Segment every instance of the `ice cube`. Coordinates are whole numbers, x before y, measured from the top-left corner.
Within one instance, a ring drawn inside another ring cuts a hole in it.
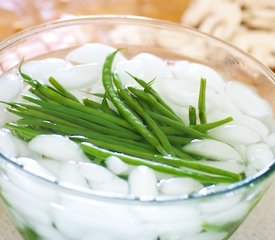
[[[106,57],[111,53],[115,51],[116,51],[116,49],[108,45],[106,45],[98,43],[89,43],[76,48],[68,53],[66,57],[66,60],[77,63],[96,63],[102,65],[104,62]],[[125,57],[119,52],[115,58],[115,62],[117,62],[125,60]]]
[[[40,135],[36,137],[35,137],[28,143],[28,147],[32,150],[45,156],[56,160],[65,161],[73,160],[76,161],[83,161],[87,160],[87,158],[82,151],[79,146],[79,145],[72,141],[68,138],[60,135],[50,134],[46,135]]]
[[[151,169],[147,167],[143,166],[138,166],[131,172],[128,179],[130,188],[130,193],[139,196],[153,196],[157,195],[157,179],[154,171]]]
[[[234,144],[239,145],[239,144],[246,145],[259,142],[261,140],[261,136],[257,131],[253,130],[250,128],[234,123],[228,123],[213,129],[209,131],[209,135],[217,139],[230,144]]]
[[[203,187],[203,185],[199,182],[195,180],[190,178],[176,177],[177,178],[172,178],[163,180],[158,184],[160,193],[168,195],[172,195],[187,194],[197,191]]]
[[[115,176],[110,180],[99,183],[94,183],[90,185],[94,188],[92,189],[94,189],[107,192],[116,193],[126,194],[129,193],[129,185],[127,181]]]
[[[67,162],[66,162],[61,165],[60,170],[59,177],[60,181],[63,181],[67,183],[82,187],[87,188],[89,188],[89,186],[86,181],[84,177],[82,176],[80,172],[79,165],[71,161]]]
[[[109,156],[111,157],[106,158],[105,163],[107,168],[112,172],[117,175],[123,175],[129,173],[129,171],[131,167],[127,164],[125,163],[117,157],[113,156]]]
[[[15,140],[14,139],[9,130],[3,128],[1,129],[0,130],[0,151],[9,157],[17,157],[18,155],[18,151]]]
[[[184,80],[186,79],[190,79],[189,81],[195,82],[199,84],[202,77],[206,79],[207,81],[207,87],[209,87],[214,90],[218,92],[219,91],[223,88],[225,82],[221,76],[213,69],[205,65],[200,64],[196,63],[192,63],[187,61],[178,61],[174,64],[170,68],[176,78]]]
[[[257,170],[261,170],[271,164],[274,160],[274,156],[272,151],[268,145],[263,143],[258,143],[260,144],[255,144],[248,146],[246,155],[248,160]]]
[[[137,60],[141,62],[142,62],[142,67],[144,70],[143,80],[147,82],[152,81],[150,80],[156,79],[156,82],[159,78],[164,77],[172,77],[172,74],[170,70],[166,64],[164,63],[162,59],[156,56],[149,53],[140,53],[138,54],[131,59],[133,60]]]
[[[11,101],[17,98],[17,97],[20,93],[22,90],[23,85],[21,80],[17,75],[13,74],[5,74],[0,77],[0,101]]]
[[[93,64],[85,64],[81,65],[71,66],[64,68],[59,69],[56,71],[51,73],[48,77],[52,77],[65,88],[69,90],[80,89],[94,84],[99,81],[101,81],[101,76],[102,68],[99,64],[95,63],[91,63]]]
[[[46,58],[42,60],[29,61],[24,63],[21,68],[22,72],[28,75],[34,79],[39,81],[43,83],[43,82],[47,82],[49,75],[50,75],[57,70],[60,69],[71,66],[72,65],[68,62],[60,58]]]
[[[145,74],[142,61],[138,60],[131,60],[127,61],[122,61],[117,64],[116,67],[115,71],[118,75],[123,84],[127,86],[129,85],[131,86],[140,87],[140,85],[127,73],[129,73],[135,77],[142,79],[143,79]]]
[[[233,160],[241,162],[243,162],[241,155],[237,152],[234,148],[227,144],[216,140],[208,139],[204,139],[202,140],[195,140],[188,144],[183,147],[184,151],[188,152],[189,153],[200,155],[214,160],[225,161]]]
[[[225,84],[225,92],[230,99],[234,104],[236,106],[240,109],[240,111],[246,115],[257,118],[263,120],[269,120],[272,115],[272,110],[269,104],[263,99],[258,96],[255,90],[239,82],[231,81],[230,81]]]
[[[80,163],[80,165],[79,167],[81,175],[88,181],[91,186],[93,186],[93,184],[101,183],[109,181],[113,179],[115,175],[107,169],[106,168],[96,164],[90,163]]]

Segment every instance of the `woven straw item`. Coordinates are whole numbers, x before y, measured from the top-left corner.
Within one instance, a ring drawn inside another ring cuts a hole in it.
[[[191,26],[227,41],[249,53],[268,66],[275,71],[275,0],[193,0],[186,11],[182,18],[182,23]]]

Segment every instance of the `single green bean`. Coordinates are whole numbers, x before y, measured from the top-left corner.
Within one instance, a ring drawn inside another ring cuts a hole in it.
[[[181,154],[187,158],[183,159],[179,158],[169,156],[169,157],[155,154],[151,154],[143,152],[142,153],[140,152],[141,153],[136,153],[136,157],[144,158],[148,160],[151,160],[171,165],[175,167],[186,167],[194,170],[199,171],[205,172],[211,174],[224,176],[232,178],[236,180],[240,180],[240,175],[232,172],[221,169],[203,164],[200,163],[195,161],[189,161],[193,158],[183,153]]]
[[[40,99],[47,102],[52,102],[54,101],[50,100],[43,96],[43,94],[42,94],[38,91],[39,90],[33,87],[32,86],[29,90],[29,92],[33,94]]]
[[[206,112],[206,101],[205,97],[206,91],[206,80],[205,78],[201,78],[200,85],[199,97],[198,101],[198,105],[199,115],[200,123],[203,124],[207,123]]]
[[[174,147],[173,149],[176,155],[176,157],[186,160],[190,160],[193,161],[197,159],[195,159],[190,155],[184,152],[179,148]]]
[[[106,96],[105,95],[102,99],[102,104],[101,102],[102,107],[102,111],[103,111],[112,115],[119,116],[118,114],[109,107],[108,101]]]
[[[82,101],[84,105],[92,108],[99,109],[101,110],[102,106],[101,104],[95,101],[88,98],[84,98],[83,100],[82,98]]]
[[[224,176],[232,178],[236,180],[241,180],[242,178],[240,174],[237,174],[233,172],[214,167],[199,163],[198,161],[189,161],[191,160],[191,156],[187,155],[185,159],[173,157],[167,157],[155,154],[156,155],[153,155],[147,154],[146,158],[152,160],[167,164],[178,167],[184,167],[203,172],[216,175]]]
[[[133,165],[143,165],[160,172],[162,172],[170,174],[177,176],[184,176],[193,178],[198,180],[204,183],[208,183],[231,182],[235,182],[235,179],[224,177],[218,177],[211,175],[196,172],[178,168],[171,166],[162,163],[149,161],[141,158],[131,156],[102,149],[90,143],[85,143],[85,142],[80,144],[80,147],[87,153],[94,156],[99,156],[103,158],[106,158],[110,156],[115,156],[119,158],[126,163]]]
[[[187,137],[187,135],[182,133],[183,132],[178,129],[170,126],[160,126],[161,129],[165,134],[170,135],[180,135],[182,137]]]
[[[86,142],[94,144],[99,147],[109,150],[113,151],[127,154],[135,156],[139,156],[141,153],[141,155],[144,153],[151,154],[155,154],[155,152],[152,152],[152,151],[129,144],[122,145],[119,143],[111,143],[104,141],[96,140],[87,138],[83,138],[71,136],[70,138],[73,140],[80,142]]]
[[[22,69],[22,65],[24,61],[24,60],[23,58],[19,65],[19,73],[21,77],[25,82],[29,84],[33,87],[36,88],[38,84],[41,84],[36,80],[35,80],[28,75],[22,72],[21,67]]]
[[[81,101],[83,101],[83,104],[89,107],[90,107],[101,110],[102,111],[111,115],[113,115],[117,117],[120,117],[120,115],[115,111],[108,106],[108,108],[107,109],[105,105],[104,108],[102,104],[87,98],[85,98]],[[106,104],[108,105],[108,103]],[[103,102],[103,99],[102,100]]]
[[[205,132],[214,128],[216,128],[229,122],[233,121],[233,118],[232,117],[228,117],[214,122],[207,123],[194,126],[191,126],[192,128],[202,132]]]
[[[121,144],[122,145],[129,148],[136,149],[140,150],[142,152],[146,152],[154,154],[158,153],[151,147],[151,146],[142,142],[132,141],[134,140],[126,140],[121,138],[118,142],[118,138],[114,137],[111,136],[110,139],[108,139],[106,138],[105,142],[108,143],[115,145]],[[79,142],[85,141],[88,142],[93,139],[85,136],[73,135],[69,137],[71,137],[75,140]]]
[[[190,143],[193,139],[189,137],[188,139],[188,137],[184,137],[169,135],[167,135],[168,140],[172,143],[175,144],[181,144],[182,146],[187,144]]]
[[[209,122],[205,124],[194,125],[190,126],[192,128],[201,132],[206,132],[209,130],[216,128],[225,124],[234,120],[233,119],[231,116],[220,120],[218,120],[213,122]],[[165,134],[170,135],[182,135],[182,132],[178,129],[173,127],[167,126],[160,126],[161,129]]]
[[[196,109],[192,106],[190,104],[189,109],[189,125],[196,125],[197,120],[196,119]]]
[[[90,94],[100,98],[103,98],[107,95],[104,93],[94,93]]]

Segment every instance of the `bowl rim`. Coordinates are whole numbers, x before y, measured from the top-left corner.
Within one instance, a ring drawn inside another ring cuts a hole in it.
[[[57,181],[56,179],[52,179],[46,178],[38,174],[33,173],[24,169],[23,164],[15,158],[8,156],[0,151],[0,160],[3,159],[18,170],[37,180],[41,181],[48,184],[53,187],[57,188],[61,191],[87,198],[98,198],[111,201],[115,200],[138,203],[153,203],[157,202],[166,203],[186,200],[199,199],[226,194],[248,187],[253,187],[257,183],[267,178],[273,174],[275,170],[275,161],[257,173],[241,181],[229,185],[221,189],[209,189],[205,192],[200,192],[189,194],[148,197],[139,197],[128,194],[122,194],[99,191],[91,189],[86,189],[72,186],[72,185]],[[175,30],[187,32],[221,44],[232,50],[237,52],[254,63],[269,76],[271,81],[275,84],[275,75],[271,70],[256,59],[246,53],[242,50],[222,40],[205,33],[199,31],[193,28],[168,21],[139,16],[127,15],[90,15],[86,16],[74,17],[67,19],[56,20],[31,27],[9,37],[0,43],[0,51],[3,51],[11,45],[29,36],[43,32],[57,27],[68,26],[74,24],[80,24],[104,21],[106,22],[111,21],[118,23],[121,22],[131,22],[136,24],[141,23],[145,24],[148,26],[160,27],[169,30]]]

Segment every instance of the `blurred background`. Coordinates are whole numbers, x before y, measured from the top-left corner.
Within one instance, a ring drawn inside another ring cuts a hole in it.
[[[1,30],[0,37],[2,39],[13,33],[17,32],[29,26],[54,19],[67,18],[79,15],[104,14],[126,14],[144,16],[174,21],[179,22],[182,14],[188,5],[189,0],[170,0],[168,5],[168,0],[77,0],[79,1],[71,0],[0,0],[0,26]]]
[[[76,1],[72,0],[0,0],[0,41],[13,34],[33,25],[48,21],[82,15],[101,14],[119,14],[136,15],[149,17],[172,21],[193,27],[227,41],[249,53],[267,65],[273,70],[275,70],[275,0],[80,0]]]

